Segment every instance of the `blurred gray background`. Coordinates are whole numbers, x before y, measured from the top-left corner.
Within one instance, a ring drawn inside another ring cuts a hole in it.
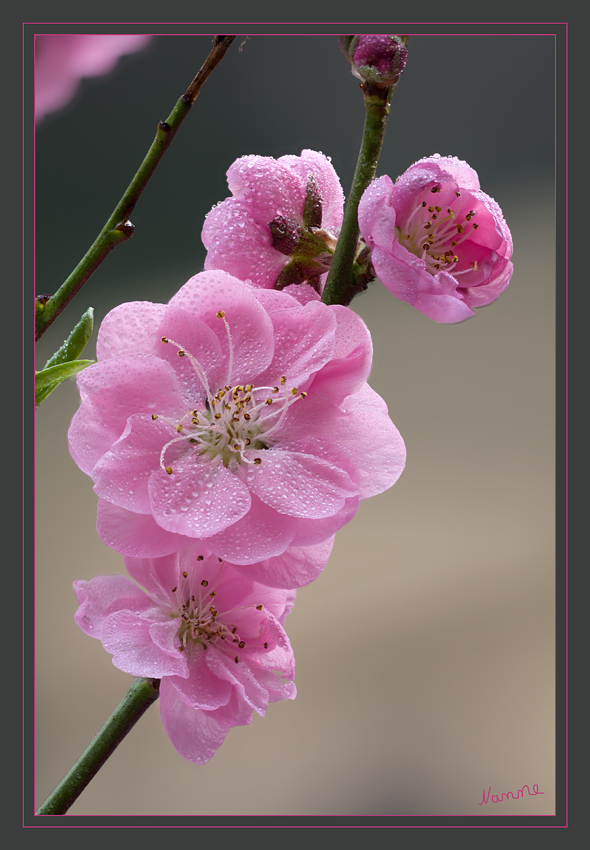
[[[321,578],[301,591],[286,627],[296,654],[298,699],[270,706],[266,718],[232,731],[210,764],[199,767],[181,759],[166,736],[153,706],[69,812],[73,815],[451,815],[551,815],[554,811],[554,422],[555,332],[553,38],[549,36],[410,36],[408,65],[397,88],[377,174],[398,175],[419,158],[436,152],[464,159],[479,172],[482,188],[501,205],[514,239],[514,277],[499,300],[459,326],[438,325],[391,296],[378,281],[352,303],[372,331],[375,353],[370,383],[383,397],[407,444],[407,467],[394,489],[362,504],[356,518],[338,534],[333,554]],[[87,307],[95,306],[96,326],[116,303],[132,300],[166,301],[192,275],[201,270],[205,254],[199,235],[206,212],[228,195],[225,172],[236,157],[252,153],[277,157],[311,147],[330,156],[347,195],[355,166],[364,113],[362,97],[334,36],[259,36],[233,46],[209,80],[134,212],[135,236],[112,253],[37,346],[37,369],[52,354]],[[91,482],[70,459],[65,432],[78,404],[76,385],[68,381],[36,413],[36,804],[41,803],[98,731],[132,681],[112,665],[110,655],[75,626],[73,580],[123,572],[121,557],[103,545],[96,534],[96,499]],[[53,293],[94,240],[147,151],[159,120],[165,119],[210,50],[209,36],[156,36],[148,49],[123,59],[109,76],[87,80],[70,106],[39,124],[36,143],[36,291]],[[535,784],[544,795],[479,807],[484,789],[499,794]]]

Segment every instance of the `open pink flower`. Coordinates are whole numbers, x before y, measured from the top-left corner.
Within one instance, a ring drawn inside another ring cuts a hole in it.
[[[372,251],[371,258],[377,276],[396,297],[411,304],[421,312],[438,322],[458,322],[474,315],[473,308],[487,305],[498,297],[508,285],[513,269],[511,236],[498,204],[480,189],[477,173],[466,163],[453,157],[442,157],[436,154],[415,163],[393,184],[388,176],[379,177],[365,190],[359,206],[359,223],[361,234]]]
[[[69,428],[70,451],[78,466],[93,478],[98,500],[98,532],[105,543],[125,555],[159,558],[201,540],[213,553],[235,564],[253,564],[280,556],[290,547],[308,547],[325,542],[355,514],[359,501],[393,486],[405,465],[405,446],[380,397],[366,384],[372,353],[370,334],[361,319],[346,307],[326,305],[315,299],[303,305],[289,294],[245,284],[223,271],[208,271],[192,277],[166,305],[135,301],[118,306],[105,317],[97,339],[97,361],[77,376],[82,402]]]
[[[126,34],[111,35],[79,34],[65,35],[37,35],[35,43],[35,121],[39,121],[49,113],[59,109],[69,102],[78,88],[81,78],[101,75],[110,71],[116,64],[121,55],[135,52],[143,48],[150,41],[150,36]]]
[[[294,654],[282,625],[295,600],[295,591],[272,589],[250,581],[204,549],[199,556],[187,552],[150,560],[126,558],[128,573],[145,588],[145,592],[126,576],[100,576],[88,581],[73,582],[79,606],[74,620],[87,635],[100,639],[116,667],[135,676],[160,679],[160,710],[165,729],[178,752],[192,762],[205,763],[213,756],[232,727],[251,723],[253,710],[263,717],[270,702],[296,698]]]
[[[207,251],[205,269],[221,269],[265,288],[281,287],[311,279],[319,292],[325,279],[342,221],[344,197],[339,179],[328,158],[319,152],[304,150],[300,156],[288,155],[277,159],[261,156],[244,156],[235,161],[227,172],[228,185],[233,196],[216,205],[207,215],[202,232],[202,239]]]

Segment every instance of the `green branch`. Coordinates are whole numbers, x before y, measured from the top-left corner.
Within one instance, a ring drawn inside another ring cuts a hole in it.
[[[228,50],[236,36],[216,36],[210,53],[202,67],[184,94],[178,101],[167,119],[159,124],[155,139],[135,176],[115,209],[94,243],[78,265],[54,295],[37,303],[34,339],[38,340],[112,250],[133,235],[134,227],[129,218],[140,196],[197,97],[204,82]]]
[[[64,815],[128,733],[153,702],[159,698],[159,679],[137,678],[115,711],[62,781],[44,803],[37,809],[36,815]]]
[[[359,239],[358,208],[362,195],[375,176],[378,160],[383,142],[394,86],[387,88],[374,87],[365,82],[361,87],[364,93],[366,114],[362,140],[352,185],[345,207],[343,222],[322,298],[323,303],[348,305],[356,294],[366,289],[366,284],[355,275],[353,268]]]

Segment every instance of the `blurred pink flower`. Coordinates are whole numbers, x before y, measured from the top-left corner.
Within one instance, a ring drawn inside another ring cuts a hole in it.
[[[360,318],[346,307],[325,305],[316,299],[302,305],[289,294],[246,284],[222,271],[208,271],[191,278],[166,305],[147,302],[122,303],[105,317],[97,337],[97,362],[78,375],[82,402],[69,427],[70,453],[82,470],[92,476],[98,497],[98,532],[105,543],[123,554],[139,557],[161,557],[203,539],[212,552],[235,564],[252,564],[282,555],[288,547],[307,547],[325,542],[356,513],[359,500],[382,492],[394,484],[405,465],[405,444],[388,415],[386,404],[366,383],[373,353],[369,332]],[[306,565],[307,582],[322,567]]]
[[[125,34],[117,35],[37,35],[35,45],[35,119],[37,123],[49,113],[59,109],[69,102],[78,88],[81,78],[102,75],[113,69],[121,55],[135,52],[143,48],[150,41],[150,36]]]
[[[513,269],[511,236],[498,204],[481,190],[476,172],[466,163],[453,157],[442,157],[436,154],[415,163],[393,184],[388,176],[379,177],[365,190],[359,206],[359,224],[361,233],[371,250],[371,259],[377,276],[396,297],[411,304],[424,314],[438,322],[459,322],[475,314],[472,309],[488,304],[497,298],[508,285]]]
[[[233,726],[251,724],[253,710],[263,717],[270,702],[296,697],[294,655],[282,625],[295,600],[295,591],[275,590],[247,579],[204,549],[200,555],[186,552],[152,560],[125,559],[129,574],[145,588],[145,592],[125,576],[101,576],[88,581],[73,582],[79,606],[74,620],[86,634],[100,640],[118,669],[135,676],[160,679],[160,711],[165,730],[179,753],[191,762],[205,763],[213,756]]]
[[[344,197],[339,179],[328,158],[319,152],[304,150],[300,156],[288,155],[277,159],[261,156],[244,156],[235,161],[227,172],[228,186],[233,196],[219,203],[207,215],[202,232],[202,239],[207,251],[204,269],[221,269],[243,280],[247,280],[266,288],[280,288],[312,278],[318,291],[325,279],[342,221]]]

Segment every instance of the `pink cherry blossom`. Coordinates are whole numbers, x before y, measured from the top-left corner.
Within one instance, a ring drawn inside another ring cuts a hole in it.
[[[512,239],[499,206],[491,197],[481,191],[477,174],[467,163],[453,157],[442,157],[437,154],[414,163],[394,184],[388,176],[379,177],[365,190],[359,206],[359,223],[361,234],[372,251],[371,258],[377,276],[394,295],[436,321],[447,323],[461,321],[474,315],[473,309],[493,302],[507,288],[512,272]]]
[[[272,583],[280,573],[282,587],[308,583],[321,568],[324,552],[304,548],[325,543],[355,514],[359,501],[393,486],[405,465],[405,446],[381,398],[366,384],[373,354],[369,332],[362,320],[348,308],[312,300],[302,305],[289,294],[245,284],[223,271],[208,271],[192,277],[166,305],[147,302],[122,303],[105,317],[97,337],[97,362],[78,375],[82,402],[69,427],[70,452],[81,469],[92,477],[98,497],[98,532],[105,543],[126,556],[159,558],[202,540],[217,555],[239,566],[269,561],[260,580]],[[290,547],[300,554],[279,565],[271,561]]]
[[[102,576],[73,583],[79,606],[74,620],[87,635],[99,639],[110,654],[116,667],[134,676],[160,679],[160,711],[165,730],[179,753],[190,761],[203,764],[213,756],[232,727],[251,723],[253,711],[264,716],[270,702],[296,698],[294,654],[282,625],[295,600],[295,591],[271,589],[244,577],[205,549],[198,556],[193,550],[149,560],[126,558],[127,571],[145,590],[124,576]]]
[[[288,155],[277,159],[261,156],[244,156],[235,161],[226,173],[231,196],[214,207],[207,216],[202,231],[202,240],[208,252],[204,265],[205,269],[221,269],[265,288],[281,287],[311,279],[319,292],[325,279],[342,221],[344,197],[339,179],[328,158],[321,153],[304,149],[300,156]]]
[[[71,35],[37,35],[35,45],[35,119],[37,123],[49,113],[58,110],[70,101],[78,88],[81,78],[102,75],[113,69],[121,55],[135,52],[143,48],[150,41],[150,36],[126,34],[112,35],[73,34]]]

